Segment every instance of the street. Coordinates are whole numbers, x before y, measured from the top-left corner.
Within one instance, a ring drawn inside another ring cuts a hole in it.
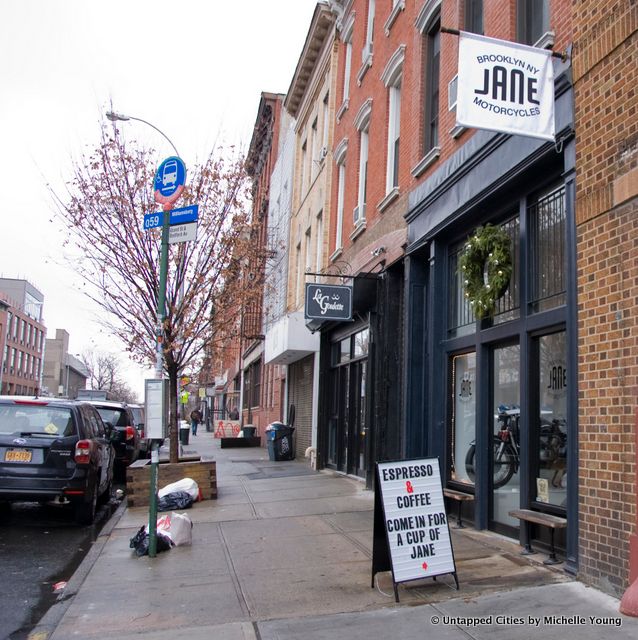
[[[54,585],[68,580],[86,555],[101,529],[119,503],[112,498],[111,503],[99,506],[94,525],[88,526],[79,526],[74,523],[71,511],[59,506],[41,505],[37,503],[17,503],[9,507],[5,505],[0,505],[0,562],[4,584],[0,614],[0,640],[23,640],[27,638],[31,629],[57,599],[62,590],[56,592]]]

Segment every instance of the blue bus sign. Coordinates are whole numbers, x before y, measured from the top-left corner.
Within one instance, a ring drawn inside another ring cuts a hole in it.
[[[168,206],[174,204],[181,194],[184,188],[186,177],[186,168],[184,163],[178,156],[171,156],[163,161],[159,166],[155,175],[154,186],[155,201],[163,205]]]

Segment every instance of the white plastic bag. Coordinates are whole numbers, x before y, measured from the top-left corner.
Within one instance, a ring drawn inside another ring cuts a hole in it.
[[[187,545],[192,545],[192,522],[187,514],[182,514],[174,512],[171,512],[170,536],[176,546]]]
[[[169,514],[165,514],[157,518],[156,529],[158,535],[162,535],[168,538],[174,546],[188,545],[192,544],[192,522],[186,513],[183,514],[172,512]]]
[[[183,478],[183,479],[167,485],[158,491],[158,497],[161,498],[167,494],[179,491],[184,491],[190,494],[194,501],[197,501],[201,499],[200,491],[197,483],[192,478]]]

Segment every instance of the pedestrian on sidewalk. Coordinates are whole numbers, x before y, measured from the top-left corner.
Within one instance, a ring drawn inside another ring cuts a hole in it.
[[[197,429],[198,425],[202,422],[202,415],[199,410],[195,409],[190,413],[192,435],[195,436],[197,435]]]

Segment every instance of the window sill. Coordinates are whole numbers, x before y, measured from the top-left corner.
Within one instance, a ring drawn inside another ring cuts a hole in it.
[[[349,99],[345,99],[338,110],[336,114],[336,121],[339,122],[349,107]]]
[[[378,212],[383,212],[387,207],[399,197],[399,187],[394,187],[383,199],[377,206]]]
[[[363,220],[358,222],[353,230],[349,236],[350,240],[353,241],[363,233],[366,229],[366,222],[367,221]]]
[[[338,247],[329,258],[329,262],[333,262],[341,256],[343,252],[343,247]]]
[[[426,170],[429,167],[439,158],[440,154],[440,147],[437,146],[431,149],[419,162],[411,171],[411,174],[416,178],[422,175]]]
[[[373,54],[371,52],[366,58],[363,63],[357,75],[357,82],[358,86],[361,86],[363,80],[367,72],[372,65],[373,58]]]
[[[456,125],[456,126],[451,129],[450,128],[449,135],[452,137],[456,139],[460,137],[467,129],[467,127],[460,125]]]
[[[386,37],[389,37],[391,28],[395,21],[401,11],[404,11],[405,7],[405,0],[399,0],[392,10],[389,16],[384,25],[384,30]]]

